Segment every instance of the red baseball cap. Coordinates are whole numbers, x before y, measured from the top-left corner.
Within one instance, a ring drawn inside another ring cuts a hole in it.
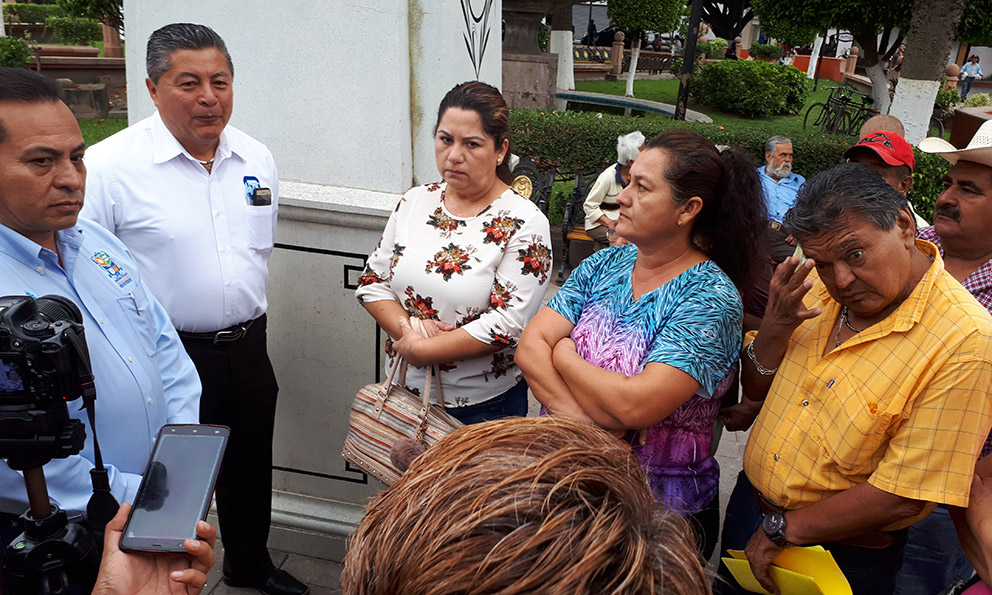
[[[906,165],[913,171],[915,164],[915,157],[911,145],[899,134],[889,131],[879,130],[868,134],[861,138],[858,143],[845,151],[844,157],[849,158],[865,151],[869,151],[877,155],[887,164],[893,166]]]

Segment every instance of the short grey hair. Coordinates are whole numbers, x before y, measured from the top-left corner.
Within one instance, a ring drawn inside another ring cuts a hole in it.
[[[636,131],[629,134],[619,136],[617,140],[617,160],[618,164],[625,166],[631,161],[636,159],[642,147],[645,143],[645,136],[640,131]]]
[[[882,230],[889,230],[897,223],[900,212],[909,208],[905,197],[889,185],[885,179],[861,163],[847,162],[821,173],[808,180],[799,192],[795,204],[784,216],[783,225],[800,243],[822,233],[839,229],[845,226],[844,216],[850,213],[859,216]]]
[[[234,71],[232,59],[224,41],[215,31],[205,25],[186,23],[174,23],[163,27],[153,32],[148,40],[146,54],[146,68],[148,77],[153,83],[157,84],[161,76],[171,68],[171,56],[173,52],[180,50],[200,50],[214,48],[221,52],[225,57],[228,69],[233,77]]]
[[[765,154],[770,153],[774,154],[775,149],[776,145],[781,144],[792,144],[792,142],[789,138],[782,136],[772,136],[766,141],[765,150]]]

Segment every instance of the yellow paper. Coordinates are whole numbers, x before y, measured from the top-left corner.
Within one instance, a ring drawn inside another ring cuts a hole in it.
[[[852,595],[852,589],[830,553],[819,546],[788,548],[779,554],[773,561],[769,571],[770,576],[781,592],[791,595]],[[741,586],[749,591],[767,594],[754,577],[743,551],[729,550],[731,557],[722,559]]]

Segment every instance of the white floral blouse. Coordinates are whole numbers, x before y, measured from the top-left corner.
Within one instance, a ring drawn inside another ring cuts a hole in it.
[[[548,220],[532,202],[509,189],[478,215],[466,218],[453,216],[444,206],[445,183],[432,183],[409,190],[400,201],[389,220],[379,244],[369,258],[355,295],[362,302],[397,300],[411,316],[442,321],[465,329],[475,340],[507,348],[480,358],[450,362],[439,365],[446,405],[459,407],[478,404],[505,393],[523,378],[513,359],[514,347],[525,325],[540,308],[553,263]],[[411,368],[405,384],[417,393],[424,382],[424,369]]]

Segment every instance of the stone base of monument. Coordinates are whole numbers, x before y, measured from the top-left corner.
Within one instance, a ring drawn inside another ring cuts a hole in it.
[[[557,77],[557,55],[542,53],[513,53],[505,51],[502,54],[502,93],[509,106],[528,109],[554,108]]]
[[[77,118],[91,119],[106,118],[109,113],[109,99],[106,84],[87,84],[73,85],[70,80],[69,85],[63,85],[64,98],[66,103]],[[68,79],[59,79],[63,82]]]

